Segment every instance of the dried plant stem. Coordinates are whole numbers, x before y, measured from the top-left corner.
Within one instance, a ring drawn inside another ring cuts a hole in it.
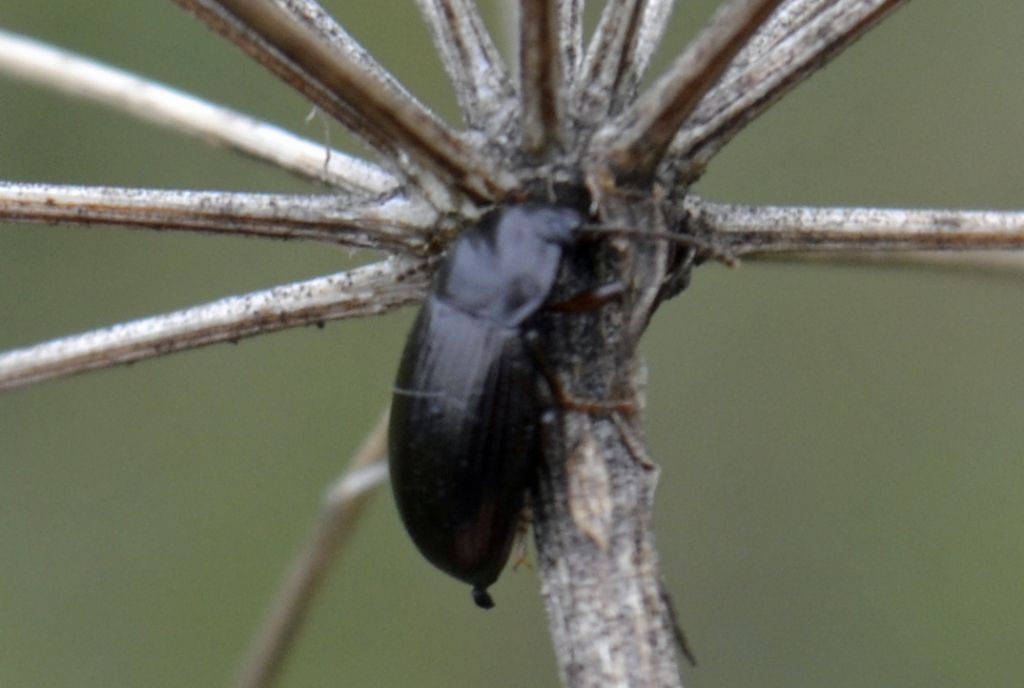
[[[654,492],[659,472],[655,466],[643,464],[631,454],[625,439],[612,421],[582,414],[566,414],[553,442],[572,442],[564,447],[568,462],[551,465],[543,472],[534,511],[539,570],[542,578],[542,591],[563,685],[573,688],[682,688],[676,657],[677,640],[674,616],[662,590],[652,524]]]
[[[375,64],[369,64],[357,54],[339,47],[326,35],[270,0],[176,0],[238,45],[374,147],[430,196],[446,198],[448,194],[434,182],[438,180],[475,198],[484,200],[503,195],[514,183],[509,175],[498,172],[492,163],[475,154],[463,139],[405,92],[396,89]],[[420,169],[408,166],[414,160]]]
[[[416,0],[433,35],[435,45],[453,85],[467,125],[495,136],[507,136],[510,119],[516,111],[515,89],[499,53],[485,27],[473,0]]]
[[[765,255],[785,253],[847,254],[938,249],[964,251],[1024,248],[1024,212],[986,211],[881,209],[877,208],[825,208],[753,206],[712,203],[692,196],[685,201],[691,225],[698,233],[709,232],[714,241],[737,255]]]
[[[394,190],[399,182],[393,176],[376,166],[320,144],[303,139],[270,124],[224,107],[215,105],[163,85],[49,45],[0,30],[0,72],[125,112],[135,117],[197,137],[215,145],[222,145],[308,178],[317,180],[343,190],[379,194]]]
[[[542,591],[563,684],[572,688],[669,688],[682,686],[676,659],[676,632],[660,580],[652,524],[653,503],[658,471],[643,447],[640,413],[644,401],[636,347],[674,263],[663,242],[632,244],[614,280],[628,286],[620,301],[570,320],[553,315],[542,323],[545,361],[557,371],[586,371],[585,375],[566,374],[555,382],[570,399],[602,400],[622,407],[603,411],[563,409],[544,425],[545,461],[540,470],[533,509]],[[602,214],[610,223],[664,230],[665,220],[660,204],[638,201],[628,194],[602,197]]]
[[[98,224],[157,230],[193,231],[281,239],[310,239],[357,247],[384,248],[403,253],[423,253],[438,219],[436,211],[427,204],[398,198],[389,199],[337,196],[321,196],[202,191],[182,191],[10,183],[0,182],[0,220],[42,222],[56,224],[94,225]]]
[[[564,77],[563,54],[559,41],[561,37],[559,25],[561,19],[557,2],[553,0],[520,0],[520,77],[522,150],[534,158],[542,158],[548,153],[559,151],[564,145],[564,114],[565,110],[563,82]]]
[[[583,56],[583,0],[559,0],[559,29],[560,33],[559,42],[561,47],[565,80],[567,85],[572,86],[579,77],[579,71]]]
[[[588,49],[582,75],[575,85],[574,104],[579,116],[588,121],[602,121],[608,114],[616,114],[635,97],[635,92],[662,35],[673,3],[669,0],[627,0],[606,5]]]
[[[718,10],[707,27],[698,35],[663,77],[622,114],[621,118],[603,129],[595,146],[608,148],[602,155],[620,185],[647,185],[653,177],[655,170],[681,126],[752,34],[782,0],[731,0]]]
[[[418,263],[393,260],[341,274],[223,300],[185,310],[52,341],[0,355],[0,390],[39,381],[286,328],[332,319],[381,312],[419,298],[427,276]],[[1024,266],[1024,261],[1004,256],[977,256],[962,252],[1024,247],[1024,212],[833,208],[769,207],[714,203],[692,196],[683,205],[692,229],[735,255],[747,257],[840,258],[847,260],[891,260],[906,263],[908,250],[954,249],[956,253],[940,259],[929,254],[914,261],[1001,271]],[[69,191],[67,212],[63,217],[41,216],[36,219],[76,222],[116,222],[116,216],[82,208],[74,211],[74,194],[82,187],[52,187]],[[42,211],[46,209],[45,193],[32,204]],[[256,225],[261,218],[253,210],[245,220]],[[34,185],[8,185],[11,189],[33,191]],[[7,209],[7,217],[18,217],[20,212]],[[201,192],[172,192],[171,196]],[[397,222],[395,214],[387,221]]]
[[[734,65],[710,91],[685,123],[671,145],[667,156],[672,163],[675,183],[685,185],[691,183],[702,174],[708,163],[741,129],[769,108],[791,89],[818,70],[907,0],[849,0],[845,2],[829,2],[825,0],[791,0],[773,20],[768,21],[761,40],[754,39],[745,53],[738,55]]]
[[[41,381],[195,348],[301,325],[316,324],[327,320],[383,313],[420,298],[425,286],[424,262],[394,258],[346,272],[225,299],[167,314],[141,319],[0,354],[0,391]]]
[[[346,471],[327,491],[318,517],[305,545],[294,561],[274,600],[241,668],[235,683],[236,688],[269,688],[280,672],[316,596],[326,580],[327,574],[342,552],[376,488],[387,479],[387,455],[386,434],[388,413],[384,413],[357,452]]]

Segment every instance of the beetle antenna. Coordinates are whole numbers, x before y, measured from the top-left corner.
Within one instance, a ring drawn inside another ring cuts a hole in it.
[[[601,225],[587,225],[580,226],[577,231],[598,235],[607,235],[620,236],[652,241],[665,241],[679,244],[696,249],[705,255],[721,262],[729,267],[737,267],[740,261],[734,254],[711,241],[696,236],[692,234],[642,230],[634,227]]]

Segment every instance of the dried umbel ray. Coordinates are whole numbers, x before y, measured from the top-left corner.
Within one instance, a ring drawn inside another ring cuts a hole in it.
[[[23,39],[0,33],[0,68],[111,105],[236,148],[337,188],[331,197],[0,184],[0,216],[5,219],[186,230],[307,239],[390,250],[392,258],[366,267],[29,347],[0,356],[0,389],[304,324],[383,312],[419,299],[440,254],[451,238],[493,206],[558,197],[582,198],[595,221],[609,225],[694,233],[733,255],[798,254],[887,256],[887,252],[928,249],[1016,249],[1024,243],[1024,215],[1019,213],[745,207],[708,203],[689,192],[715,154],[747,123],[902,3],[894,0],[832,2],[735,0],[723,4],[705,29],[646,91],[638,88],[672,5],[658,0],[609,2],[584,50],[580,2],[522,1],[518,71],[506,68],[471,1],[423,0],[419,3],[456,90],[466,126],[456,131],[424,107],[315,3],[298,0],[177,1],[350,129],[379,154],[373,163],[334,150],[326,161],[321,147],[240,115]],[[655,479],[634,415],[565,412],[545,433],[549,468],[536,493],[535,513],[541,574],[563,678],[568,685],[678,685],[672,618],[658,576],[649,516]],[[636,398],[636,343],[660,300],[680,288],[672,252],[664,245],[625,242],[565,276],[564,290],[610,274],[631,288],[613,304],[572,323],[552,323],[545,342],[553,371],[575,398]],[[381,478],[381,471],[360,467],[333,492],[320,533],[294,576],[286,602],[243,674],[242,685],[263,685],[272,675],[331,546],[336,543],[353,500]],[[383,448],[370,442],[362,458],[383,456]],[[592,485],[580,501],[579,481]]]

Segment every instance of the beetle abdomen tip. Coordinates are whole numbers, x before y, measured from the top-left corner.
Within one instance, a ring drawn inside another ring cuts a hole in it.
[[[493,599],[485,588],[474,587],[472,590],[472,595],[474,603],[479,607],[483,609],[490,609],[495,606]]]

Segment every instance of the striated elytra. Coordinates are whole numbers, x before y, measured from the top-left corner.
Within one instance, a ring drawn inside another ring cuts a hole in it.
[[[420,552],[437,567],[472,586],[474,602],[483,609],[494,606],[487,588],[494,583],[506,563],[517,530],[526,493],[540,457],[538,422],[542,410],[537,395],[539,368],[525,338],[530,319],[543,307],[554,285],[565,246],[572,244],[584,218],[571,208],[550,205],[527,204],[503,207],[488,214],[454,241],[410,333],[400,365],[393,398],[389,434],[391,483],[402,521]]]

